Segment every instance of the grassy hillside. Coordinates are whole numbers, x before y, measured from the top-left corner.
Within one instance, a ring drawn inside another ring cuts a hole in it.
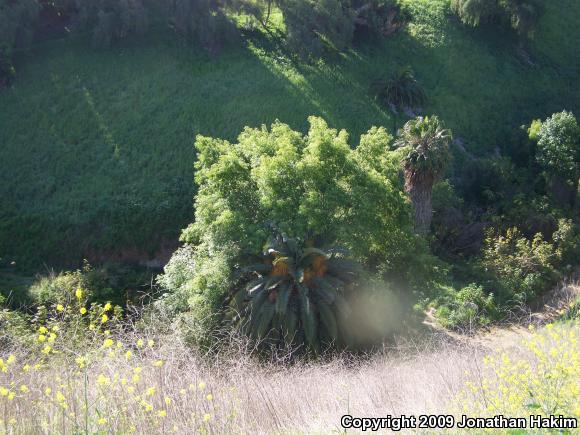
[[[374,124],[394,129],[404,122],[376,105],[368,91],[371,81],[403,65],[411,65],[429,95],[424,111],[440,115],[473,153],[484,154],[504,145],[511,132],[521,124],[565,108],[580,113],[580,60],[576,50],[580,43],[580,3],[574,0],[546,3],[546,11],[530,49],[532,65],[519,54],[517,41],[510,32],[499,32],[494,28],[467,29],[446,13],[448,0],[401,0],[414,18],[404,31],[383,42],[366,41],[345,55],[312,65],[297,63],[282,53],[278,39],[256,33],[214,59],[160,32],[106,51],[93,51],[85,41],[70,39],[45,43],[17,58],[18,78],[13,88],[0,92],[0,261],[16,260],[23,265],[73,263],[88,255],[126,248],[154,252],[162,239],[174,240],[192,215],[194,135],[201,134],[234,139],[244,126],[266,124],[278,119],[304,131],[308,114],[324,116],[333,127],[346,128],[355,138]]]

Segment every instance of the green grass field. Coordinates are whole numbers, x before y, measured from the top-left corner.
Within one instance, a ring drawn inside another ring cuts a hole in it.
[[[50,265],[74,265],[83,257],[130,248],[153,253],[162,240],[176,240],[180,231],[192,218],[194,138],[198,134],[234,139],[244,126],[267,124],[278,119],[304,131],[307,115],[321,115],[334,127],[347,129],[354,139],[374,124],[393,129],[404,121],[376,105],[368,90],[371,82],[403,65],[411,65],[429,97],[423,112],[439,114],[474,154],[485,154],[502,147],[513,130],[524,123],[565,108],[580,114],[580,55],[580,1],[549,2],[530,50],[532,66],[519,55],[517,41],[511,33],[491,28],[469,29],[447,14],[448,0],[401,0],[414,19],[403,31],[380,43],[362,42],[351,52],[311,65],[295,62],[281,51],[278,39],[256,33],[213,59],[161,30],[138,42],[129,41],[110,50],[94,51],[84,40],[70,39],[46,42],[17,57],[18,77],[13,87],[0,93],[0,262],[14,261],[29,269],[44,263]]]

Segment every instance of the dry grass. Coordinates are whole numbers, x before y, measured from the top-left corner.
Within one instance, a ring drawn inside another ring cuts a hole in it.
[[[380,416],[404,414],[438,413],[446,410],[449,402],[463,387],[466,372],[480,371],[481,352],[475,349],[434,339],[419,344],[407,342],[361,361],[350,358],[335,358],[327,362],[301,363],[285,366],[274,363],[259,363],[248,354],[235,357],[222,357],[209,363],[178,342],[166,342],[140,348],[133,346],[133,356],[127,361],[126,350],[131,343],[124,339],[123,348],[116,349],[116,343],[87,357],[87,366],[82,368],[69,356],[56,354],[49,365],[22,370],[25,355],[18,356],[7,372],[0,376],[0,385],[8,383],[15,396],[11,401],[3,397],[5,409],[0,408],[0,432],[15,433],[208,433],[304,433],[340,431],[340,417],[345,414],[357,416]],[[163,361],[161,368],[154,365],[157,361]],[[22,384],[30,391],[21,392]]]
[[[202,356],[180,341],[175,333],[153,338],[126,325],[108,332],[101,329],[91,332],[73,327],[74,322],[68,322],[68,329],[37,328],[44,340],[35,340],[25,349],[0,349],[0,434],[136,433],[147,434],[183,433],[219,434],[224,433],[339,433],[341,416],[348,414],[359,417],[450,413],[457,409],[458,401],[468,384],[478,385],[495,374],[484,362],[494,343],[473,337],[459,339],[441,331],[433,331],[426,337],[403,340],[372,355],[332,357],[325,361],[288,363],[288,355],[280,356],[284,361],[258,362],[250,348],[240,339],[232,340],[227,352],[212,357]],[[509,355],[516,360],[529,360],[530,352],[517,340],[510,340]],[[499,344],[505,339],[499,333],[495,341],[497,349],[507,350]],[[48,341],[53,348],[44,355]],[[578,352],[567,345],[565,352]]]

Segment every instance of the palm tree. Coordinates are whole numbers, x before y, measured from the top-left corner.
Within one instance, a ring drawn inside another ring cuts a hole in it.
[[[360,271],[358,264],[345,258],[345,250],[333,249],[324,250],[305,246],[300,239],[292,239],[278,233],[271,239],[262,255],[262,262],[244,268],[247,284],[235,290],[229,306],[235,315],[230,317],[247,333],[256,339],[268,338],[279,344],[303,344],[316,352],[321,344],[331,345],[344,344],[348,342],[345,322],[350,310],[347,300],[348,295],[354,288],[353,284]]]
[[[432,189],[434,184],[441,176],[451,158],[449,143],[451,139],[451,132],[443,127],[443,123],[435,116],[430,117],[417,117],[407,122],[399,132],[399,137],[396,143],[399,147],[409,148],[403,160],[405,179],[405,190],[409,195],[415,210],[415,230],[420,234],[425,234],[429,232],[432,218]]]
[[[426,100],[426,95],[422,87],[415,77],[413,70],[409,67],[404,67],[395,72],[387,80],[376,80],[372,85],[372,89],[378,102],[385,107],[390,107],[395,113],[409,109],[413,109],[423,104]]]

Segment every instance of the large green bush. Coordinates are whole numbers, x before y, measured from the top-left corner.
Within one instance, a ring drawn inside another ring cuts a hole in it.
[[[536,157],[538,162],[544,170],[553,198],[558,206],[574,206],[577,194],[578,182],[580,175],[580,128],[573,113],[565,111],[553,114],[542,123],[535,121],[529,129],[530,138],[537,140],[537,152]]]
[[[463,23],[472,26],[477,26],[481,23],[492,22],[505,23],[513,28],[520,35],[527,37],[532,37],[538,20],[542,11],[542,7],[541,0],[451,0],[451,11],[456,14]]]
[[[260,253],[270,234],[269,225],[274,224],[288,237],[311,241],[315,246],[339,245],[349,250],[353,259],[365,265],[369,271],[385,274],[396,272],[410,282],[409,271],[418,252],[424,252],[422,245],[412,233],[412,220],[399,175],[400,153],[389,151],[392,139],[383,128],[374,128],[364,135],[356,149],[349,147],[347,132],[332,129],[320,118],[310,117],[310,131],[304,136],[278,121],[270,128],[246,129],[239,135],[237,144],[198,135],[196,143],[198,154],[195,178],[199,188],[195,202],[195,221],[183,232],[182,240],[193,247],[194,270],[186,286],[178,277],[178,288],[188,300],[194,320],[201,325],[199,340],[208,339],[207,332],[218,324],[223,304],[242,267]],[[413,275],[422,273],[419,266]]]
[[[194,40],[199,43],[208,51],[214,53],[220,50],[223,44],[233,39],[236,34],[235,27],[227,14],[227,7],[232,2],[217,0],[173,0],[167,3],[172,25],[177,32]]]
[[[387,35],[397,30],[401,25],[401,21],[396,19],[399,12],[396,2],[392,0],[372,0],[368,1],[356,0],[279,0],[279,6],[283,13],[287,36],[287,44],[292,51],[303,57],[314,56],[320,56],[325,48],[335,51],[342,51],[352,46],[357,28],[365,29],[376,35]]]
[[[89,32],[92,36],[92,44],[97,47],[108,47],[117,41],[132,35],[143,35],[149,26],[149,12],[143,0],[58,0],[53,3],[46,4],[45,8],[54,7],[58,13],[66,16],[70,23],[71,30],[82,32]]]
[[[578,248],[578,236],[570,220],[562,219],[558,223],[558,229],[553,237],[553,242],[548,241],[539,233],[530,239],[523,236],[517,228],[510,228],[504,233],[497,234],[489,233],[484,245],[481,263],[487,277],[486,287],[495,293],[498,303],[507,308],[524,303],[528,303],[552,286],[562,277],[562,273],[567,266],[566,262],[571,259]]]

